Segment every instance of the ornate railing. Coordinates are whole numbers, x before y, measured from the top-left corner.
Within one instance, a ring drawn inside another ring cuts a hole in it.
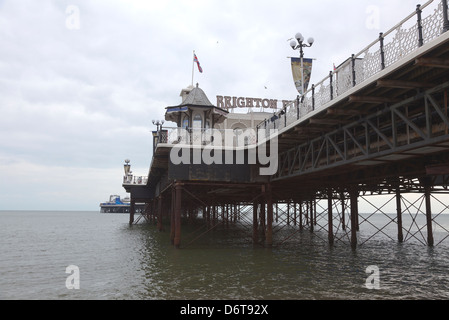
[[[440,1],[439,5],[432,11],[428,6],[435,1],[431,0],[423,5],[418,5],[416,10],[388,31],[380,34],[378,38],[358,53],[354,54],[322,80],[310,88],[303,96],[299,97],[274,116],[258,125],[258,129],[266,129],[268,139],[269,129],[282,129],[304,117],[312,111],[321,109],[329,102],[344,94],[352,88],[362,83],[416,50],[428,42],[438,37],[446,31],[448,25],[446,7],[447,0]],[[423,17],[424,9],[428,9],[425,16]]]
[[[123,184],[130,185],[146,185],[148,181],[148,176],[134,176],[131,174],[127,175],[129,176],[123,176]]]
[[[178,145],[211,146],[228,147],[240,147],[254,145],[257,143],[257,132],[253,129],[232,130],[232,129],[221,130],[217,129],[206,129],[184,128],[165,128],[158,132],[155,141],[155,147],[159,144]]]

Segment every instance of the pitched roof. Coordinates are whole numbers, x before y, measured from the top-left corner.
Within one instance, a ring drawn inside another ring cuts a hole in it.
[[[203,90],[199,88],[197,83],[197,86],[190,91],[190,92],[185,98],[180,105],[181,106],[189,106],[187,105],[196,106],[207,106],[214,107],[214,106],[209,100]]]

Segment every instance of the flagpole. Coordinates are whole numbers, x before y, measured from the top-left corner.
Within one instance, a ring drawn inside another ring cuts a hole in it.
[[[195,51],[193,51],[192,62],[192,80],[191,84],[193,87],[194,73],[194,66],[195,60],[194,62]]]

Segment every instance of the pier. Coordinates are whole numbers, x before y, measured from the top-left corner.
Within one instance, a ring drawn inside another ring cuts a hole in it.
[[[330,244],[345,243],[354,249],[381,234],[399,242],[416,241],[428,246],[436,246],[449,237],[449,228],[439,223],[438,217],[449,212],[449,201],[443,199],[449,192],[449,117],[448,110],[449,76],[449,27],[447,0],[418,5],[412,13],[359,52],[348,55],[348,59],[293,102],[285,105],[273,116],[252,115],[251,122],[255,126],[243,128],[227,127],[223,124],[232,116],[224,109],[211,103],[198,85],[181,92],[182,102],[179,106],[167,107],[166,120],[178,123],[174,128],[159,126],[153,133],[154,153],[147,176],[129,178],[129,167],[125,169],[124,188],[130,195],[130,224],[136,223],[135,203],[145,203],[145,208],[139,217],[170,233],[170,239],[175,247],[184,247],[222,226],[235,225],[242,228],[254,244],[268,247],[279,246],[301,232],[310,231]],[[185,242],[182,225],[193,222],[202,227]],[[360,230],[365,225],[374,226],[376,233],[360,238]],[[385,225],[376,225],[374,215],[384,215],[389,222]],[[394,238],[385,230],[393,226],[396,230]],[[385,208],[394,208],[394,213]],[[435,237],[436,228],[440,234]]]

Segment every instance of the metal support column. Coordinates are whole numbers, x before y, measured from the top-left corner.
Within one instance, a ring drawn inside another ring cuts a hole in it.
[[[260,224],[262,241],[265,241],[266,227],[266,201],[264,197],[261,198],[260,207],[260,215],[259,220],[260,218]]]
[[[442,0],[443,12],[443,19],[444,23],[443,24],[443,32],[449,31],[449,27],[448,10],[448,4],[447,0]]]
[[[314,229],[314,227],[316,219],[314,219],[314,212],[315,214],[314,206],[314,202],[315,201],[311,200],[307,202],[311,203],[309,204],[310,218],[310,232],[313,233]]]
[[[345,199],[344,192],[342,192],[340,193],[341,207],[342,213],[341,218],[342,230],[344,231],[346,230],[345,215]]]
[[[398,185],[396,188],[396,200],[397,220],[398,236],[398,240],[401,244],[402,243],[404,239],[403,234],[402,219],[402,215],[401,196],[402,198],[399,187]]]
[[[272,234],[273,211],[273,207],[272,194],[271,187],[269,184],[266,189],[267,193],[266,193],[267,213],[266,237],[266,246],[271,247],[273,243]]]
[[[161,231],[163,230],[162,221],[162,208],[163,200],[161,195],[158,200],[158,212],[157,217],[158,215],[157,222],[157,227],[159,231]]]
[[[357,227],[358,203],[358,192],[355,188],[350,190],[351,221],[351,247],[356,250],[357,244]]]
[[[426,181],[424,182],[425,186],[425,194],[426,214],[427,235],[427,242],[428,246],[432,247],[434,244],[433,232],[432,227],[432,221],[431,200],[431,184],[430,179],[425,179]]]
[[[332,246],[334,242],[333,225],[333,220],[332,205],[333,207],[332,200],[332,189],[329,189],[328,192],[328,236],[329,244]],[[311,220],[311,226],[313,223],[311,218]]]
[[[135,200],[132,196],[131,194],[130,209],[130,214],[129,221],[129,225],[132,225],[134,223],[135,209]]]
[[[174,216],[175,210],[175,200],[176,196],[175,189],[173,186],[171,191],[172,195],[171,197],[170,214],[170,236],[171,244],[174,244],[175,230],[175,214]]]
[[[182,186],[178,184],[176,185],[175,186],[175,199],[174,226],[175,230],[174,235],[174,245],[177,249],[178,248],[180,247],[181,239],[181,215],[182,193]]]
[[[256,200],[253,205],[253,244],[259,243],[258,242],[258,204],[257,200]]]

